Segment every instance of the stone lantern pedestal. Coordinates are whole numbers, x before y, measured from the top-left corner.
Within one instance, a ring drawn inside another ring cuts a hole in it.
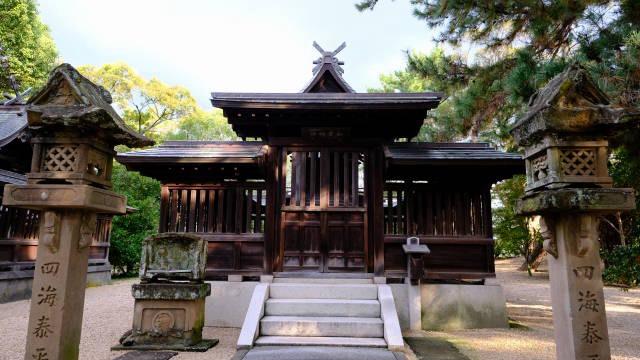
[[[140,271],[141,283],[132,285],[132,294],[135,299],[133,322],[133,327],[121,337],[119,345],[113,347],[114,350],[157,350],[206,351],[218,343],[217,339],[202,339],[202,331],[204,324],[204,313],[205,299],[211,293],[211,285],[204,282],[207,242],[198,236],[185,233],[164,233],[144,240]]]
[[[635,205],[634,189],[612,189],[607,167],[608,147],[607,137],[624,127],[627,118],[621,110],[611,108],[607,97],[600,91],[584,69],[578,66],[572,66],[553,79],[532,97],[529,110],[516,124],[512,132],[517,143],[525,148],[525,157],[527,168],[527,183],[525,196],[519,202],[519,212],[523,215],[541,215],[541,233],[544,240],[544,248],[548,253],[550,283],[557,359],[579,359],[602,360],[611,358],[602,279],[602,264],[599,253],[598,229],[599,217],[608,213],[633,209]]]
[[[96,224],[96,213],[125,214],[127,198],[111,191],[111,167],[115,145],[141,146],[150,145],[151,141],[129,130],[110,106],[111,96],[106,90],[92,83],[67,64],[62,64],[53,71],[45,87],[30,99],[26,107],[33,151],[32,166],[25,185],[5,185],[2,205],[41,210],[39,238],[30,310],[25,359],[69,360],[78,359],[83,313],[89,250]]]

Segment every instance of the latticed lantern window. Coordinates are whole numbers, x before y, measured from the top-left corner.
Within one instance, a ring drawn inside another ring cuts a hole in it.
[[[55,171],[74,172],[78,170],[78,145],[51,145],[46,148],[44,159],[42,163],[42,171]]]
[[[608,175],[607,164],[607,141],[560,141],[550,138],[541,140],[540,145],[526,152],[525,157],[527,168],[527,191],[531,191],[546,188],[563,187],[575,184],[582,184],[579,186],[594,186],[609,187],[613,183]]]
[[[596,153],[595,149],[564,149],[560,151],[560,162],[563,175],[582,176],[596,176]]]

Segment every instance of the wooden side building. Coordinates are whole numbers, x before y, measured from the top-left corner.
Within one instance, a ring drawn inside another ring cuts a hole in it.
[[[117,159],[129,169],[162,181],[160,232],[175,231],[196,233],[209,241],[208,279],[225,278],[233,273],[250,277],[264,274],[321,273],[358,273],[397,278],[406,276],[407,260],[402,249],[407,237],[416,236],[432,250],[425,262],[425,280],[445,281],[495,277],[490,189],[493,183],[524,171],[524,163],[520,155],[498,151],[483,143],[427,143],[411,142],[417,135],[429,110],[438,106],[443,96],[439,93],[356,93],[342,77],[343,71],[333,52],[324,52],[313,71],[314,77],[300,93],[212,93],[212,105],[220,108],[239,137],[253,140],[229,142],[205,141],[169,141],[157,147],[119,154]]]

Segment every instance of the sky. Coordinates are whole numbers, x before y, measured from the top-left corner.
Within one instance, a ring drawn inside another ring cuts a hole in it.
[[[169,84],[187,86],[202,107],[210,107],[209,99],[211,91],[258,92],[298,92],[312,77],[313,60],[320,55],[312,46],[314,39],[326,50],[333,50],[345,40],[347,47],[337,57],[344,61],[345,78],[356,91],[362,92],[379,85],[379,74],[401,69],[405,66],[405,49],[427,52],[434,48],[433,33],[424,22],[414,17],[408,0],[381,0],[374,11],[358,12],[354,5],[356,0],[72,0],[40,0],[39,9],[43,22],[47,24],[58,47],[61,61],[77,66],[86,64],[99,65],[119,61],[125,61],[146,78],[156,77]]]

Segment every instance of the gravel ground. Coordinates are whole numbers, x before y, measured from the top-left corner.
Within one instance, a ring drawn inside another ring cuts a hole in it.
[[[497,261],[496,266],[499,281],[504,285],[509,316],[530,329],[489,329],[458,331],[445,333],[423,332],[427,335],[443,337],[452,342],[470,359],[513,360],[539,360],[555,358],[548,279],[547,273],[536,273],[530,278],[524,273],[514,271],[519,264],[518,259]],[[108,349],[117,343],[120,336],[131,327],[133,304],[129,286],[136,280],[116,281],[111,285],[87,289],[80,357],[84,360],[111,360],[124,352],[112,352]],[[640,290],[621,291],[616,288],[606,288],[605,293],[610,337],[614,360],[640,359]],[[23,356],[28,317],[29,301],[19,301],[0,305],[0,360],[21,360]],[[228,328],[205,328],[205,338],[220,338],[220,344],[205,353],[183,353],[173,358],[177,360],[229,360],[235,352],[235,343],[240,330]],[[410,359],[416,359],[412,354],[408,354]]]
[[[504,287],[509,315],[510,318],[530,329],[488,329],[459,331],[444,333],[431,332],[426,334],[441,336],[452,342],[466,355],[471,359],[512,360],[534,360],[555,359],[555,351],[548,274],[544,272],[534,273],[531,278],[524,272],[515,271],[522,262],[518,259],[496,261],[496,270],[498,279]],[[605,297],[611,347],[613,359],[618,360],[640,359],[640,289],[635,289],[625,292],[613,287],[605,287]]]
[[[121,351],[110,351],[110,347],[117,344],[120,337],[124,332],[131,328],[133,311],[133,299],[131,295],[131,285],[138,280],[117,280],[111,285],[92,288],[88,288],[86,293],[82,335],[80,349],[80,360],[111,360],[125,353]],[[30,301],[24,300],[0,305],[0,360],[19,360],[23,359]],[[231,359],[234,353],[239,329],[225,328],[204,328],[204,338],[218,338],[220,343],[205,353],[182,353],[171,359],[180,360],[222,360]]]

